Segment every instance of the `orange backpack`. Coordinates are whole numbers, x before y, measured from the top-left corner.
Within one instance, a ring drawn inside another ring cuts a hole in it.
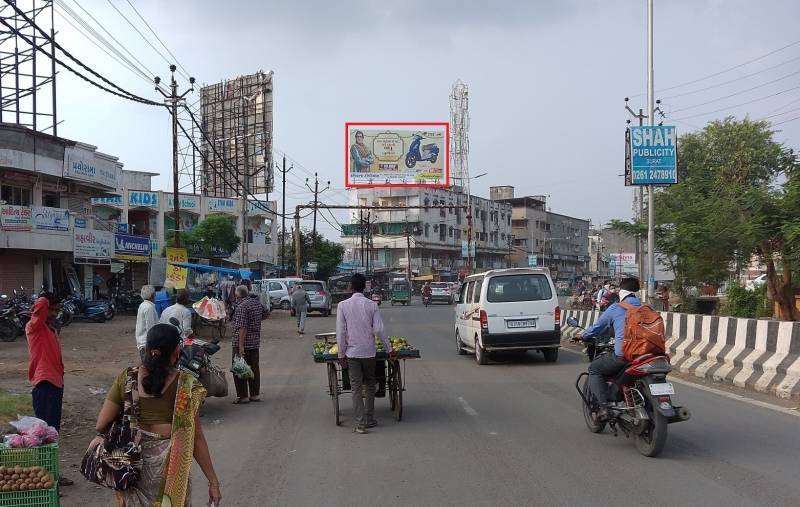
[[[624,358],[628,361],[633,361],[636,357],[646,354],[662,355],[666,353],[666,346],[665,325],[660,313],[653,310],[651,306],[644,304],[637,307],[620,301],[619,305],[626,310],[623,349]]]

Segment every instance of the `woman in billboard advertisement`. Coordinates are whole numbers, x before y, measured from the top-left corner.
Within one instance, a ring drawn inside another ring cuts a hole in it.
[[[352,164],[351,167],[354,172],[370,172],[370,167],[374,161],[374,156],[372,152],[364,142],[364,135],[362,131],[356,130],[354,134],[355,139],[355,143],[350,146],[350,156],[352,160]]]

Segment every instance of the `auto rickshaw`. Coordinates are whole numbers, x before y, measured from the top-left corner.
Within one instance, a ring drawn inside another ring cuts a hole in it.
[[[391,304],[393,306],[397,303],[407,305],[410,300],[410,284],[405,278],[397,278],[392,281]]]

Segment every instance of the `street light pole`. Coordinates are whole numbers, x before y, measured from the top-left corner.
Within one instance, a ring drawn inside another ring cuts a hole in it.
[[[648,121],[651,126],[655,125],[654,116],[654,69],[653,58],[654,54],[653,47],[653,0],[648,0],[647,7],[647,84]],[[654,187],[651,183],[648,187],[648,237],[646,297],[648,302],[652,302],[655,293],[654,289],[655,273],[654,242]]]

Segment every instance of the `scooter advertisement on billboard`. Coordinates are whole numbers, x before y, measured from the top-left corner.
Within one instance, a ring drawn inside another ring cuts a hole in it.
[[[445,122],[438,123],[346,123],[345,133],[346,187],[410,186],[441,187],[449,186],[449,124]]]

